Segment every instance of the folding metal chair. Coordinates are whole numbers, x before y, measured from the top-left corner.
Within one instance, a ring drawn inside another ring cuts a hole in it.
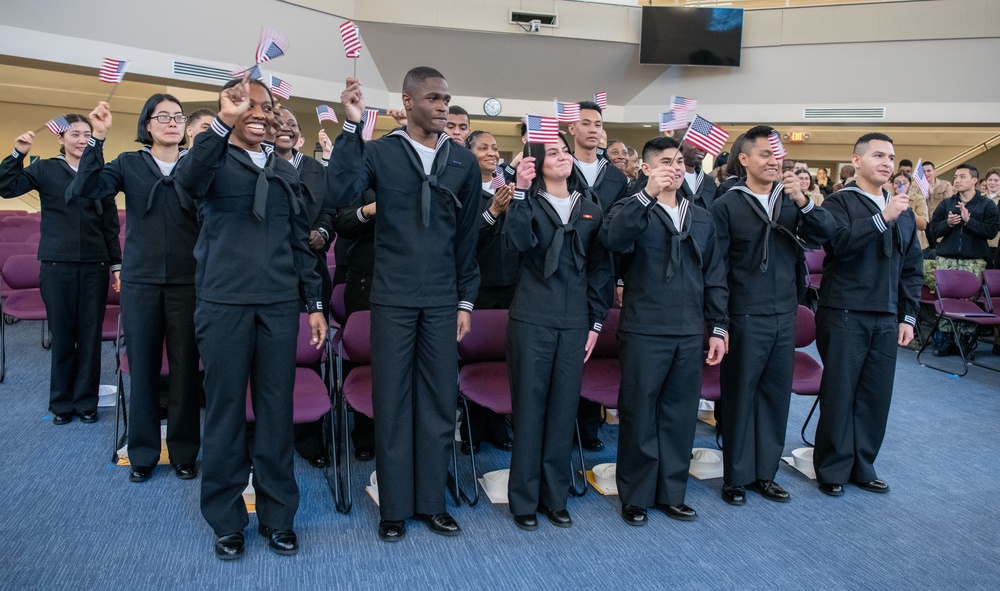
[[[0,272],[9,287],[14,290],[0,304],[0,317],[7,316],[20,320],[32,320],[41,321],[42,347],[48,349],[51,345],[51,336],[48,329],[46,309],[40,293],[39,284],[40,263],[34,255],[13,255],[6,260]],[[6,360],[6,322],[0,322],[0,383],[5,378]]]
[[[938,315],[934,327],[940,326],[942,321],[947,322],[954,334],[962,364],[962,373],[952,374],[960,377],[966,375],[970,363],[995,371],[999,370],[973,361],[970,357],[975,345],[967,352],[956,328],[962,323],[974,324],[978,328],[984,326],[1000,327],[1000,317],[985,310],[978,302],[992,302],[979,279],[974,273],[960,270],[934,270],[938,299],[935,305]],[[927,339],[918,353],[917,360],[923,366],[946,373],[953,373],[944,368],[925,363],[920,359],[933,339]],[[978,340],[978,331],[975,338]]]

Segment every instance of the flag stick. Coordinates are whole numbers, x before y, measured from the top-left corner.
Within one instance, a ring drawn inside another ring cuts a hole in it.
[[[105,100],[104,102],[110,102],[110,101],[112,97],[115,93],[120,83],[115,83],[117,84],[114,84],[109,94]]]
[[[32,131],[34,132],[33,133],[37,135],[39,133],[43,130],[47,128],[47,124],[46,124]]]
[[[357,74],[357,57],[356,57],[354,58],[353,59],[353,78],[355,78],[356,80]]]

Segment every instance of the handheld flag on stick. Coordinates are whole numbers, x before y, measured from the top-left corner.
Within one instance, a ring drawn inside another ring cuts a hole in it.
[[[554,99],[556,117],[557,121],[561,123],[563,122],[567,123],[580,121],[580,108],[578,103],[562,103]]]
[[[768,140],[772,153],[774,154],[775,158],[780,160],[785,158],[786,153],[780,138],[780,134],[775,131],[768,135]]]
[[[256,64],[246,69],[230,71],[229,75],[234,78],[242,78],[245,74],[249,74],[249,79],[264,81],[265,75],[262,69],[259,65]]]
[[[289,43],[287,37],[283,34],[273,29],[266,27],[262,29],[261,36],[255,57],[255,63],[258,64],[284,55],[288,47]]]
[[[346,57],[355,59],[360,57],[361,44],[357,28],[352,21],[348,20],[340,25],[340,31],[345,51]]]
[[[48,129],[52,134],[58,135],[69,130],[71,126],[64,114],[47,122],[44,127]],[[41,130],[40,127],[36,132]]]
[[[594,94],[594,102],[602,109],[607,108],[607,92],[599,92]]]
[[[109,102],[122,80],[130,62],[126,60],[118,60],[110,58],[104,58],[99,73],[99,79],[103,82],[115,85],[104,102]]]
[[[914,173],[913,178],[915,182],[920,189],[925,199],[929,198],[931,188],[923,168],[922,159],[919,159],[914,169]]]
[[[291,84],[271,74],[269,86],[272,93],[273,94],[283,99],[287,100],[290,98],[291,90]]]
[[[726,131],[700,116],[696,116],[694,120],[691,124],[682,141],[686,141],[693,145],[702,149],[706,152],[716,156],[720,153],[729,135]]]
[[[492,174],[490,184],[490,188],[497,190],[505,186],[506,182],[502,169],[497,167]]]
[[[369,142],[372,138],[379,112],[373,109],[366,109],[364,116],[362,118],[362,139]]]
[[[675,95],[670,98],[670,107],[672,111],[681,111],[687,113],[695,111],[697,107],[698,102],[697,100]]]
[[[675,111],[672,111],[659,114],[659,131],[663,132],[675,130],[685,129],[688,125],[687,117],[685,112]]]
[[[336,114],[332,108],[327,105],[318,105],[316,110],[320,125],[325,121],[328,121],[336,124],[338,121]]]
[[[560,141],[558,121],[553,117],[547,117],[535,115],[526,115],[527,139],[528,143],[542,144],[549,143],[556,143]]]

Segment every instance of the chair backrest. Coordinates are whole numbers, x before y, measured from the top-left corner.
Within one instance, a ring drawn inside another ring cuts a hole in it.
[[[4,263],[2,269],[3,278],[12,289],[27,289],[39,287],[40,264],[35,255],[12,255]]]
[[[816,331],[815,316],[811,309],[807,307],[799,305],[797,310],[796,319],[796,329],[795,348],[802,348],[812,344],[815,340]]]
[[[347,315],[344,295],[345,291],[345,284],[341,283],[336,285],[332,288],[331,307],[331,314],[335,322],[339,325],[343,327],[346,321]]]
[[[987,289],[990,297],[995,300],[1000,298],[1000,269],[988,269],[983,271],[983,282]]]
[[[17,216],[9,216],[0,218],[0,227],[6,228],[9,227],[15,227],[23,225],[36,225],[40,223],[40,217],[24,215]]]
[[[618,308],[610,308],[607,316],[602,323],[602,328],[590,358],[618,358],[618,340],[617,335],[621,310]]]
[[[4,242],[14,243],[19,242],[28,242],[30,237],[36,234],[40,234],[40,222],[29,218],[19,217],[8,218],[0,222],[0,234]],[[16,225],[7,225],[7,222],[12,222],[15,221],[24,222]]]
[[[0,220],[10,217],[22,217],[27,215],[29,213],[25,210],[0,210]]]
[[[817,249],[805,252],[805,260],[808,274],[822,274],[823,264],[826,255],[825,250],[821,248],[817,248]]]
[[[506,336],[509,314],[508,310],[498,309],[473,310],[471,320],[473,330],[458,343],[458,354],[463,363],[487,361],[500,361],[506,359]]]
[[[371,364],[371,325],[370,312],[362,309],[351,314],[344,326],[343,347],[350,359],[352,364]]]
[[[983,285],[974,273],[962,270],[943,270],[939,269],[934,271],[938,296],[940,300],[950,299],[969,300],[977,297],[981,292]]]
[[[301,313],[299,317],[299,329],[296,348],[296,365],[302,367],[312,366],[319,362],[323,357],[325,350],[322,345],[318,350],[315,345],[310,343],[312,336],[312,331],[309,322],[309,315],[306,313]]]

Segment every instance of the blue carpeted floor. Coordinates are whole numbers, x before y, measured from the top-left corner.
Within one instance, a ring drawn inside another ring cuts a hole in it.
[[[653,509],[648,527],[632,528],[620,521],[618,499],[590,492],[569,502],[575,526],[563,531],[543,521],[534,533],[515,528],[504,505],[451,508],[465,531],[459,538],[440,538],[413,522],[404,541],[389,546],[376,539],[377,509],[361,489],[374,464],[355,464],[355,510],[348,515],[336,513],[323,475],[298,457],[296,467],[302,498],[296,525],[303,549],[296,557],[280,557],[268,551],[252,517],[245,558],[223,564],[212,556],[213,535],[198,511],[199,481],[179,481],[168,468],[159,468],[151,481],[139,485],[126,482],[126,468],[110,467],[113,421],[108,408],[96,425],[53,426],[46,412],[49,353],[40,347],[38,324],[21,322],[7,328],[7,376],[0,393],[0,589],[95,589],[394,588],[524,589],[693,588],[861,589],[865,588],[1000,589],[1000,505],[996,502],[998,469],[997,426],[1000,421],[1000,375],[975,367],[961,380],[918,366],[913,352],[901,351],[888,435],[877,466],[894,490],[879,496],[850,486],[843,498],[826,498],[805,477],[783,465],[777,479],[793,495],[792,504],[770,503],[751,492],[746,507],[729,507],[718,497],[722,480],[690,481],[687,500],[701,515],[695,523],[676,522]],[[794,398],[785,450],[802,447],[798,431],[813,399]],[[480,472],[505,467],[510,457],[484,444]],[[615,460],[614,427],[601,435],[609,445],[603,452],[587,455],[588,466]],[[699,422],[696,447],[714,447],[714,430]],[[113,354],[106,344],[103,383],[113,383]]]

